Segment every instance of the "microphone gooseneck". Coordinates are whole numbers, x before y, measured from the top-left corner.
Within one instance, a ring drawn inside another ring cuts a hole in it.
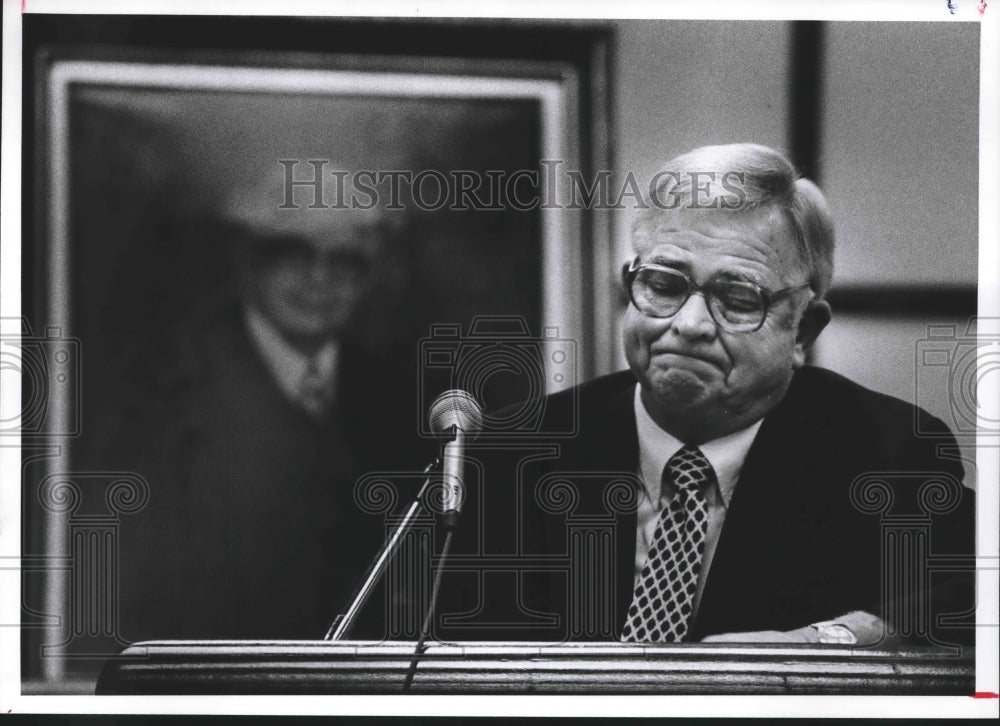
[[[409,693],[420,660],[425,651],[425,643],[432,627],[442,580],[454,532],[458,522],[464,498],[464,449],[466,442],[474,440],[483,428],[483,409],[476,399],[465,391],[454,389],[443,392],[432,402],[428,414],[430,429],[437,438],[444,441],[442,459],[442,478],[444,489],[442,500],[442,520],[445,531],[445,539],[434,577],[431,595],[421,630],[402,688],[403,693]]]
[[[409,692],[432,625],[445,566],[464,497],[464,445],[478,436],[483,426],[483,409],[473,396],[462,390],[449,390],[437,397],[431,405],[428,414],[431,430],[437,438],[443,441],[443,456],[428,465],[423,473],[428,476],[402,521],[384,544],[372,564],[347,613],[338,616],[327,632],[325,640],[342,640],[349,631],[377,581],[383,577],[389,561],[397,552],[403,537],[410,529],[423,500],[433,480],[430,472],[440,463],[445,489],[441,514],[446,531],[442,553],[435,573],[431,596],[418,640],[402,688],[403,692]]]

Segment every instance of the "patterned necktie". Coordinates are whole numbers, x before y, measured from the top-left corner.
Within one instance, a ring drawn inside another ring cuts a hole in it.
[[[714,475],[711,465],[697,447],[685,446],[667,462],[663,476],[673,484],[675,494],[660,515],[645,565],[641,572],[627,616],[621,639],[625,642],[679,642],[686,636],[691,615],[705,543],[707,524],[707,508],[703,487]]]

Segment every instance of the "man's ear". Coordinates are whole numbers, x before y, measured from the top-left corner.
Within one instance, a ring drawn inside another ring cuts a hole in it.
[[[815,340],[830,321],[832,317],[831,307],[826,300],[810,300],[803,312],[798,326],[793,361],[793,368],[801,368],[805,363],[807,349]]]

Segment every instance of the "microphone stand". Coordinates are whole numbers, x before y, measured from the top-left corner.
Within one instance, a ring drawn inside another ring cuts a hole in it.
[[[462,459],[466,437],[464,429],[452,423],[446,431],[454,438],[443,447],[442,483],[443,491],[441,521],[445,530],[445,537],[442,550],[435,573],[430,600],[419,636],[402,687],[403,694],[409,692],[419,663],[425,651],[425,643],[432,627],[442,580],[454,533],[459,521],[465,493],[462,476]],[[430,418],[434,429],[438,404],[443,396],[446,403],[459,394],[468,399],[472,398],[463,392],[450,391],[438,398],[431,408]]]
[[[404,681],[402,691],[407,694],[410,689],[419,663],[426,649],[425,642],[428,636],[433,622],[433,618],[436,611],[441,582],[452,541],[454,531],[457,526],[459,515],[458,510],[445,514],[445,526],[446,534],[438,567],[435,573],[430,601],[421,630]]]
[[[403,537],[410,529],[421,505],[421,500],[431,483],[430,472],[440,464],[440,458],[436,457],[421,473],[426,476],[424,483],[404,516],[390,537],[383,545],[369,569],[348,610],[344,613],[338,614],[325,635],[324,640],[337,641],[343,639],[353,626],[360,612],[366,603],[378,581],[383,577],[389,562],[398,550]]]

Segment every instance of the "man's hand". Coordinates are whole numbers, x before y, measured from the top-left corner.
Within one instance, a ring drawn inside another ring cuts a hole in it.
[[[757,631],[719,634],[707,636],[700,642],[711,643],[821,643],[819,630],[811,624],[791,631]],[[900,645],[899,638],[887,640],[885,624],[879,617],[861,611],[852,611],[828,622],[834,622],[850,631],[857,640],[857,645],[869,645],[877,643],[891,647]]]
[[[709,643],[820,643],[818,629],[810,626],[788,631],[758,631],[734,633],[727,633],[707,636],[700,642]]]

